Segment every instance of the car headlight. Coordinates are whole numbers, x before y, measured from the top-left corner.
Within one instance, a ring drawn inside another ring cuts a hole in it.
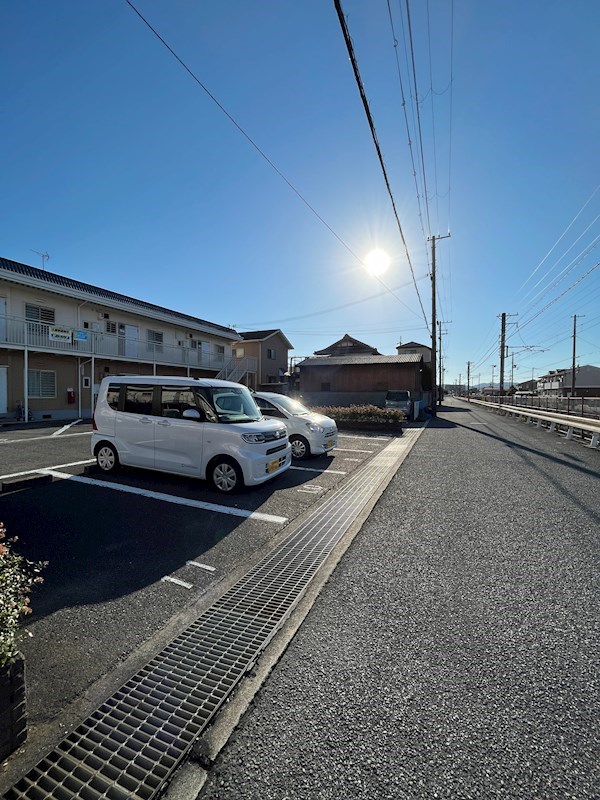
[[[249,433],[247,434],[242,434],[242,438],[245,442],[252,443],[264,443],[266,440],[264,434],[260,433]]]
[[[322,426],[313,422],[305,422],[306,426],[311,432],[316,433],[320,433],[324,432],[324,430]]]

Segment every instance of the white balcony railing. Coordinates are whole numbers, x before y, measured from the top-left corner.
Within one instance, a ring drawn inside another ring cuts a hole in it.
[[[221,371],[228,361],[223,353],[200,347],[183,346],[153,343],[140,339],[133,339],[122,336],[87,330],[79,330],[61,326],[29,321],[14,317],[0,315],[0,346],[6,345],[42,351],[61,352],[65,354],[111,358],[166,365],[175,365]],[[247,371],[256,371],[257,359],[245,358]]]

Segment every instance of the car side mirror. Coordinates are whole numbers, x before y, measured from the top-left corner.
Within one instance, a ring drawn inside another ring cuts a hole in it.
[[[187,409],[183,411],[182,418],[187,419],[201,421],[206,418],[196,409]]]

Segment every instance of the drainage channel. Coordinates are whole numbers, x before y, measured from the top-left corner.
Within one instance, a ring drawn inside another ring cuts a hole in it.
[[[414,428],[405,432],[356,472],[339,492],[322,502],[276,550],[260,562],[149,663],[118,690],[21,779],[3,796],[7,800],[153,800],[241,678],[251,667],[298,602],[312,578],[380,485],[387,481],[423,430]]]

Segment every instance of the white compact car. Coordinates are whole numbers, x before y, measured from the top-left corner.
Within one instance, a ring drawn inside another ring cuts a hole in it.
[[[265,417],[280,419],[286,425],[293,456],[299,459],[306,458],[311,455],[320,455],[328,452],[337,446],[338,433],[335,421],[328,417],[312,412],[297,401],[285,395],[268,392],[254,392],[253,396],[259,408]]]
[[[230,493],[246,485],[261,484],[287,470],[291,463],[291,449],[285,425],[275,420],[265,420],[248,388],[236,383],[212,379],[135,375],[103,378],[94,415],[91,449],[99,467],[107,473],[120,464],[207,479],[221,492]]]

